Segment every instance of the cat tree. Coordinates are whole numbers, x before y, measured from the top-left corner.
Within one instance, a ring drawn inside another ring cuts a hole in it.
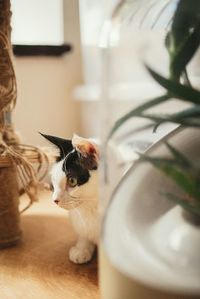
[[[11,17],[10,2],[9,0],[0,0],[0,183],[0,248],[7,247],[15,244],[21,239],[20,218],[20,214],[18,208],[19,194],[25,191],[29,197],[30,202],[27,208],[31,205],[33,201],[37,200],[37,193],[38,183],[45,175],[47,171],[47,168],[43,168],[43,172],[39,180],[38,175],[41,170],[44,160],[48,162],[47,155],[37,148],[30,146],[21,145],[18,137],[11,122],[11,112],[16,105],[17,91],[16,79],[12,61],[11,29],[10,22]]]

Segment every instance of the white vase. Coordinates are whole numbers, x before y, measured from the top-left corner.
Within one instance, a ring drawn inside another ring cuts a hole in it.
[[[168,178],[148,163],[136,163],[132,169],[127,173],[117,188],[107,209],[103,224],[101,248],[100,251],[100,282],[103,299],[127,299],[138,298],[136,299],[200,298],[200,226],[195,225],[184,216],[180,207],[174,205],[161,195],[160,191],[176,192],[180,192],[177,186]],[[179,129],[165,137],[167,141],[193,160],[196,164],[199,163],[200,141],[198,129]],[[149,152],[150,155],[170,155],[162,141],[160,141]]]

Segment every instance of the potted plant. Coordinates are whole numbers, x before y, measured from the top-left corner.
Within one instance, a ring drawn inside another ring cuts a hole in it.
[[[164,41],[169,57],[169,73],[168,77],[163,76],[146,65],[147,70],[152,77],[164,90],[163,95],[150,100],[130,111],[116,122],[109,135],[108,140],[131,118],[138,117],[152,120],[152,127],[155,132],[158,127],[167,122],[172,122],[181,126],[160,141],[149,150],[139,156],[141,157],[126,174],[116,189],[113,195],[105,216],[103,225],[104,231],[103,239],[104,253],[106,248],[109,258],[105,261],[105,254],[102,255],[101,279],[103,298],[121,298],[123,291],[123,298],[178,298],[195,298],[200,296],[200,260],[199,256],[200,244],[200,176],[199,151],[200,145],[199,138],[200,116],[200,91],[191,84],[187,69],[189,64],[200,46],[200,2],[196,0],[189,1],[185,0],[179,0],[177,4],[170,29],[167,33]],[[176,113],[162,114],[149,113],[149,109],[174,98],[189,103],[188,107]],[[106,274],[111,268],[113,288],[108,288],[109,279]],[[108,237],[112,235],[112,240]]]

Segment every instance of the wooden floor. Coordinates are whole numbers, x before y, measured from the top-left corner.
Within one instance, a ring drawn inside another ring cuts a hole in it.
[[[39,202],[34,204],[31,208],[22,215],[23,242],[17,246],[9,249],[0,250],[0,298],[5,299],[20,299],[24,298],[29,299],[99,299],[99,293],[97,279],[97,259],[95,256],[92,262],[85,265],[76,265],[71,263],[68,259],[68,251],[71,245],[75,242],[76,236],[68,220],[66,211],[55,206],[50,200],[51,194],[46,192],[42,194]],[[27,200],[24,196],[23,201]]]

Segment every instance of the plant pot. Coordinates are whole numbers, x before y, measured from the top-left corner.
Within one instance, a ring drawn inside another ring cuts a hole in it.
[[[100,255],[100,281],[102,296],[103,299],[129,299],[133,298],[146,299],[157,298],[161,299],[176,298],[200,298],[200,226],[186,217],[179,206],[175,206],[161,195],[160,191],[167,191],[173,193],[181,193],[180,189],[168,178],[148,163],[136,163],[124,177],[118,186],[113,195],[104,217]],[[194,162],[199,163],[200,142],[199,137],[199,133],[197,129],[178,129],[164,138],[166,140]],[[148,151],[148,155],[163,156],[170,156],[162,140]]]

